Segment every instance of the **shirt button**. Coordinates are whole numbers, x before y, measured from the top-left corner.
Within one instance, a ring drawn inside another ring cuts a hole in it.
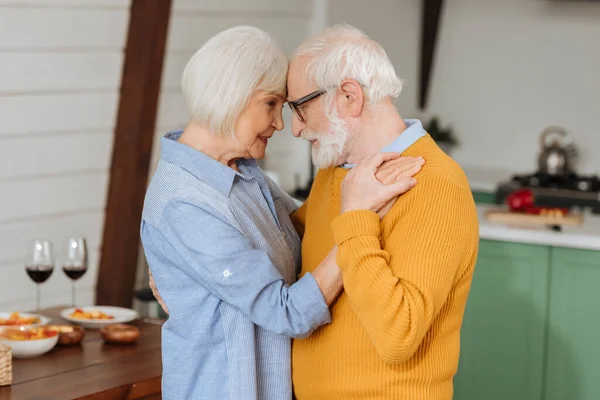
[[[228,277],[233,273],[227,269],[223,271],[223,275],[226,279]]]

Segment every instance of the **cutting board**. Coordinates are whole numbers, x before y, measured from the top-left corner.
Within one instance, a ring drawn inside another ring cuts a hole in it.
[[[484,215],[488,221],[513,225],[538,227],[549,226],[577,226],[583,224],[583,215],[571,213],[561,216],[529,214],[511,211],[507,209],[488,209]]]

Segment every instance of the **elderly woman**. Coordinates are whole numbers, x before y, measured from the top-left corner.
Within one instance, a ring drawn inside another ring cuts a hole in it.
[[[160,295],[168,307],[170,316],[163,328],[163,398],[168,399],[292,399],[290,352],[291,338],[307,336],[317,327],[330,321],[329,306],[342,289],[341,274],[335,263],[335,248],[313,273],[295,281],[300,259],[300,239],[289,216],[296,208],[295,202],[262,173],[255,160],[264,157],[267,144],[272,135],[283,128],[282,116],[288,63],[285,55],[266,33],[251,27],[235,27],[220,33],[209,40],[188,62],[182,78],[183,93],[192,118],[183,131],[170,132],[163,137],[161,158],[146,195],[141,228],[141,236],[146,256]]]

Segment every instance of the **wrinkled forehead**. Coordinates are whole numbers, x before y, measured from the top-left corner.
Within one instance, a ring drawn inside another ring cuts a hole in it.
[[[315,85],[307,80],[305,70],[306,72],[306,66],[308,59],[300,57],[293,59],[288,68],[287,84],[288,100],[296,100],[317,89]]]

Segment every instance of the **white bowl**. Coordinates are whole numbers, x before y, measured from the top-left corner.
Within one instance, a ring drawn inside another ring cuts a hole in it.
[[[39,314],[25,313],[19,312],[20,316],[29,318],[30,317],[36,317],[40,319],[40,323],[25,325],[0,325],[0,328],[9,327],[25,327],[29,328],[42,326],[47,325],[50,321],[50,319]],[[0,319],[8,319],[12,312],[0,312]]]
[[[12,340],[6,339],[2,336],[13,330],[27,331],[30,328],[19,327],[21,328],[0,328],[0,344],[8,345],[12,350],[12,354],[13,358],[30,358],[38,356],[48,352],[56,346],[59,336],[58,334],[52,337],[43,339],[21,340]]]
[[[139,318],[139,314],[134,310],[125,308],[109,306],[90,306],[86,307],[69,308],[61,311],[60,317],[74,324],[77,324],[85,328],[92,329],[99,329],[107,325],[130,322]],[[108,320],[95,320],[74,318],[70,316],[76,308],[82,309],[85,311],[91,311],[96,310],[112,316],[115,318]]]

